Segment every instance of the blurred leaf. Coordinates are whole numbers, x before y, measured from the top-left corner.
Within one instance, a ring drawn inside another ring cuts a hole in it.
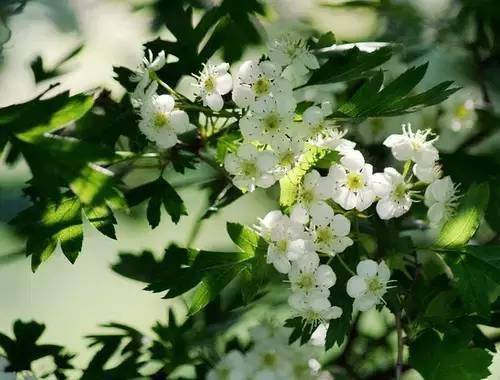
[[[85,45],[81,44],[71,51],[57,62],[53,67],[49,69],[45,68],[42,57],[38,56],[31,62],[30,66],[32,71],[33,71],[35,82],[36,84],[45,80],[51,79],[66,73],[61,67],[62,66],[81,52]]]
[[[187,211],[183,201],[172,186],[161,176],[154,181],[145,184],[130,190],[126,195],[127,201],[131,207],[139,204],[149,198],[147,209],[147,218],[150,225],[153,229],[159,225],[161,216],[161,206],[163,206],[171,218],[172,222],[177,223],[179,222],[181,215],[187,215]]]
[[[488,368],[492,360],[492,356],[487,352],[478,348],[469,348],[466,341],[458,340],[454,337],[450,337],[446,335],[442,338],[435,330],[428,330],[419,336],[416,341],[410,345],[410,354],[409,363],[427,380],[480,380],[486,378],[491,374]]]
[[[489,194],[489,188],[488,183],[482,183],[478,185],[472,185],[462,199],[456,212],[452,218],[444,225],[436,241],[435,246],[442,248],[458,247],[467,244],[475,233],[483,217],[488,204]]]
[[[45,330],[45,326],[34,321],[24,322],[20,320],[16,320],[13,326],[14,338],[11,338],[0,332],[0,347],[3,349],[10,364],[7,368],[8,371],[14,371],[18,372],[25,371],[31,371],[31,367],[32,363],[42,358],[48,357],[52,357],[55,362],[61,366],[54,372],[61,376],[63,375],[62,370],[73,368],[69,362],[74,356],[67,354],[62,346],[47,344],[39,344],[37,343]],[[58,377],[64,379],[65,377]]]
[[[63,252],[71,263],[75,262],[81,250],[83,239],[82,210],[86,213],[87,218],[94,227],[109,237],[115,238],[113,225],[116,221],[110,209],[106,206],[87,206],[83,207],[78,198],[67,195],[56,201],[49,201],[39,202],[19,213],[10,223],[27,236],[26,255],[32,257],[32,270],[36,270],[42,262],[46,261],[53,253],[59,243]]]

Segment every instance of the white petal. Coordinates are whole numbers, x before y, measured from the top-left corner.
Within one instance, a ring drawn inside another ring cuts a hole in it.
[[[176,144],[177,142],[177,136],[174,132],[174,131],[168,128],[163,128],[158,131],[155,141],[157,145],[161,148],[166,149],[170,148]]]
[[[225,169],[231,174],[235,175],[241,171],[241,161],[239,157],[235,154],[234,153],[230,153],[225,156],[224,165]]]
[[[378,278],[384,283],[386,283],[390,278],[390,271],[388,267],[385,263],[384,261],[381,261],[379,265],[378,272]]]
[[[359,297],[366,292],[367,288],[365,280],[362,277],[358,276],[352,276],[348,281],[346,285],[346,291],[349,296],[353,298],[355,298]]]
[[[325,319],[337,319],[341,317],[343,313],[343,309],[337,306],[332,306],[334,307],[329,308],[323,315]]]
[[[328,204],[324,202],[319,202],[321,203],[316,203],[311,207],[310,211],[311,217],[311,221],[312,225],[317,226],[325,226],[329,224],[333,220],[334,216],[334,212]]]
[[[262,135],[260,126],[260,122],[255,117],[246,116],[241,119],[240,120],[239,124],[241,132],[246,141],[247,140],[252,141],[261,139]]]
[[[232,94],[232,98],[235,103],[238,107],[245,108],[249,107],[254,101],[255,99],[255,95],[251,88],[247,86],[241,85],[237,86],[234,87]]]
[[[392,148],[393,146],[401,144],[407,141],[406,137],[402,135],[398,134],[392,134],[385,139],[383,143],[386,147]]]
[[[300,203],[298,203],[293,206],[291,213],[291,219],[297,222],[302,224],[306,224],[309,220],[309,213],[307,209]]]
[[[362,261],[358,263],[356,270],[357,274],[362,277],[367,278],[368,278],[372,277],[376,275],[378,270],[378,265],[375,261],[368,259]]]
[[[358,192],[356,203],[356,209],[359,211],[363,211],[369,207],[371,206],[371,205],[375,200],[375,193],[370,189],[363,189]]]
[[[282,256],[276,256],[272,263],[276,270],[281,273],[286,274],[290,271],[291,265],[289,261],[286,257]]]
[[[263,188],[268,188],[272,186],[277,181],[275,177],[273,175],[269,174],[264,174],[257,178],[256,181],[256,185]]]
[[[378,299],[376,297],[369,295],[363,295],[362,297],[356,298],[353,304],[353,308],[356,310],[362,311],[366,311],[372,308],[378,303]]]
[[[181,134],[186,132],[189,128],[189,118],[186,112],[184,111],[179,110],[175,110],[170,113],[170,122],[173,129],[177,134]]]
[[[321,176],[320,175],[318,171],[314,170],[310,171],[312,172],[307,173],[304,177],[303,181],[303,185],[305,189],[310,190],[314,188],[318,182]]]
[[[267,172],[273,169],[277,164],[277,159],[274,153],[270,151],[262,151],[264,152],[260,152],[257,158],[256,163],[257,167],[263,172]]]
[[[340,161],[343,166],[352,171],[359,171],[364,167],[365,163],[365,161],[363,155],[358,151],[354,150],[352,151],[346,152],[346,154],[342,157]]]
[[[328,288],[329,288],[335,285],[336,281],[336,276],[334,272],[330,266],[326,265],[320,265],[317,269],[315,274],[317,285],[321,287]]]
[[[289,296],[288,300],[288,304],[293,308],[300,311],[305,309],[307,307],[307,303],[306,298],[302,293],[293,293]]]
[[[296,239],[298,240],[290,241],[287,254],[287,258],[292,261],[299,259],[299,258],[308,253],[312,252],[311,242],[301,239]]]
[[[240,67],[238,73],[238,78],[241,82],[245,83],[250,84],[254,83],[262,73],[262,71],[259,66],[258,62],[254,60],[248,60],[243,63]]]
[[[173,110],[175,102],[173,97],[165,94],[166,95],[159,95],[155,100],[155,102],[159,109],[163,112],[167,113]]]
[[[387,220],[395,217],[396,211],[396,206],[394,202],[388,197],[384,198],[383,198],[377,203],[376,208],[377,213],[382,220]]]
[[[215,92],[213,92],[205,97],[205,101],[209,108],[215,111],[219,111],[223,108],[224,102],[222,97],[219,93]]]
[[[350,220],[343,215],[338,214],[333,217],[331,225],[332,226],[336,236],[340,236],[341,237],[346,236],[349,234],[351,226]]]
[[[302,116],[304,123],[310,127],[314,127],[316,126],[322,121],[324,117],[322,112],[320,108],[316,106],[311,106],[305,110]]]
[[[259,153],[257,149],[254,145],[248,143],[244,143],[239,146],[237,153],[240,158],[247,160],[256,160]]]
[[[281,68],[278,66],[269,61],[264,61],[259,64],[260,68],[266,77],[268,77],[272,79],[277,78],[280,76],[281,72]]]

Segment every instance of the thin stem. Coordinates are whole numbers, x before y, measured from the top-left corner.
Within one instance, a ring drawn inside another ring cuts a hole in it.
[[[396,371],[396,380],[400,380],[402,375],[403,365],[403,332],[401,320],[401,315],[400,311],[399,311],[395,313],[395,317],[397,337],[397,348]]]
[[[340,254],[339,254],[335,256],[337,257],[339,261],[350,274],[354,276],[357,274],[350,268],[349,267],[342,258]]]

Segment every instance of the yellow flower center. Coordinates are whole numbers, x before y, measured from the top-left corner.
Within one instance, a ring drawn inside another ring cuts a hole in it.
[[[406,195],[406,187],[405,183],[399,183],[394,189],[392,193],[394,198],[399,199],[401,199],[405,197]]]
[[[267,115],[265,119],[264,120],[264,125],[267,131],[272,131],[277,130],[280,126],[280,120],[277,114],[272,113],[268,115]]]
[[[330,242],[333,238],[333,234],[330,228],[326,227],[321,227],[316,230],[316,242],[319,243],[326,243]]]
[[[348,188],[348,189],[353,190],[353,191],[358,190],[364,187],[364,182],[363,177],[360,173],[356,172],[352,172],[348,174],[346,183]]]
[[[204,84],[204,88],[206,92],[212,92],[215,90],[216,86],[216,79],[211,75],[210,75],[205,79]]]
[[[460,120],[463,120],[468,118],[471,112],[471,109],[467,108],[465,103],[460,105],[456,108],[454,113],[456,118]]]
[[[315,281],[314,275],[310,273],[302,273],[299,277],[298,281],[297,282],[298,287],[306,291],[310,290],[314,287]]]
[[[241,166],[242,172],[243,175],[249,177],[255,177],[257,172],[257,168],[254,162],[248,161],[244,161]]]
[[[295,158],[293,152],[289,151],[285,153],[280,157],[280,162],[281,166],[290,166],[294,164]]]
[[[161,112],[156,112],[153,117],[153,123],[154,127],[159,128],[166,126],[169,122],[167,115]]]
[[[265,367],[273,367],[277,365],[278,361],[277,355],[275,353],[271,352],[268,352],[264,354],[262,358],[262,362]]]
[[[383,290],[384,286],[379,280],[379,279],[375,277],[376,278],[367,279],[366,282],[367,288],[370,293],[375,293],[375,294]]]
[[[276,246],[281,254],[286,254],[286,253],[288,249],[288,241],[286,240],[281,240],[277,242],[276,241]]]
[[[253,89],[256,95],[259,96],[266,95],[269,93],[270,89],[270,82],[267,78],[263,77],[257,79],[253,85]]]
[[[314,193],[310,190],[303,190],[301,194],[301,199],[303,203],[308,204],[309,204],[314,201]]]

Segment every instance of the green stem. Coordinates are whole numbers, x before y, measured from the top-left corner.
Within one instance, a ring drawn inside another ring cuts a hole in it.
[[[340,254],[337,254],[336,257],[337,257],[339,261],[349,273],[353,276],[357,275],[356,274],[345,262],[342,258]]]

